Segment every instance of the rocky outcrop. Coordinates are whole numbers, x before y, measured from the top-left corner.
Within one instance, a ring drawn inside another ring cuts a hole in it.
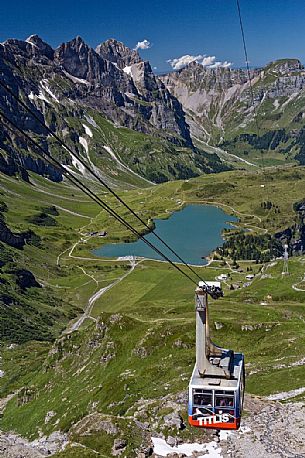
[[[176,412],[173,412],[169,414],[165,416],[164,416],[163,420],[166,427],[171,428],[178,430],[182,430],[186,427],[184,423],[183,419],[180,414]]]
[[[19,234],[13,233],[2,218],[0,218],[0,241],[5,243],[15,248],[19,248],[20,250],[25,244],[25,238],[23,233]]]
[[[18,269],[13,272],[16,278],[16,283],[20,288],[24,290],[32,287],[41,288],[41,286],[36,280],[34,275],[29,271],[25,269]]]
[[[120,430],[113,422],[108,419],[105,419],[102,414],[96,412],[86,416],[82,418],[79,422],[74,425],[72,430],[73,434],[78,434],[76,435],[84,436],[98,432],[104,432],[108,435],[115,435],[119,434]]]
[[[68,438],[66,434],[57,431],[52,433],[49,437],[42,437],[31,442],[24,438],[12,433],[0,434],[0,453],[3,458],[39,458],[52,455],[60,451],[64,450],[68,443]]]
[[[61,44],[55,51],[54,59],[56,63],[74,77],[84,80],[93,85],[103,82],[105,73],[112,73],[111,76],[115,76],[115,69],[111,66],[83,41],[81,37],[78,36],[69,42]]]
[[[112,452],[113,456],[120,456],[124,451],[127,445],[127,441],[124,439],[118,438],[114,440],[114,443],[112,448]]]

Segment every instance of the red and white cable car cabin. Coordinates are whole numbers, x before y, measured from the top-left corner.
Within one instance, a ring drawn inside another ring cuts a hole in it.
[[[211,342],[209,334],[207,291],[208,287],[220,288],[220,283],[216,282],[200,282],[199,286],[196,290],[196,362],[190,382],[189,387],[189,396],[188,415],[190,425],[203,428],[226,429],[239,429],[243,405],[244,389],[244,357],[242,353],[235,353],[231,350],[222,349]]]

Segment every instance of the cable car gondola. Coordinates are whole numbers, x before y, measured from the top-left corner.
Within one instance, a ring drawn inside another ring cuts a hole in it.
[[[208,295],[211,291],[221,292],[220,282],[200,282],[196,290],[195,300],[196,316],[196,361],[189,385],[189,395],[188,416],[190,425],[201,428],[208,428],[220,430],[236,430],[240,427],[240,423],[243,405],[245,380],[244,369],[244,354],[218,347],[210,340],[208,314]]]

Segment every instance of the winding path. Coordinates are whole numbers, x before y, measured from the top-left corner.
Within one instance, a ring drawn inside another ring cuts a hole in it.
[[[305,273],[304,276],[301,281],[296,283],[292,285],[292,289],[296,290],[294,291],[305,292],[305,287],[303,288],[299,288],[296,286],[303,282],[305,282]]]
[[[128,272],[124,273],[121,277],[117,278],[114,282],[105,287],[101,288],[92,295],[89,299],[86,307],[83,313],[74,324],[73,324],[65,330],[64,335],[72,332],[78,330],[85,320],[88,319],[97,320],[91,316],[93,306],[96,301],[104,294],[119,283],[131,273],[135,268],[139,264],[132,260],[130,261],[131,267]],[[86,275],[91,277],[98,284],[97,280],[93,277],[85,272],[84,268],[81,268]]]

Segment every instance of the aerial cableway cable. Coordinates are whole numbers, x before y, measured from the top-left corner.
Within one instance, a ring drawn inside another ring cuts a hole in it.
[[[245,59],[246,66],[249,85],[251,98],[251,102],[253,107],[254,115],[254,119],[257,133],[257,137],[259,138],[260,132],[260,130],[257,117],[257,111],[255,105],[254,98],[254,94],[249,64],[247,48],[244,30],[243,22],[239,0],[236,0],[239,21],[241,34]],[[261,154],[263,173],[264,171],[264,158],[262,148],[261,150]]]
[[[192,283],[197,284],[190,276],[158,249],[155,245],[150,242],[137,230],[114,210],[95,193],[77,178],[69,171],[63,167],[63,165],[38,143],[27,134],[24,130],[19,127],[2,112],[0,112],[1,117],[7,121],[11,126],[31,142],[41,153],[39,153],[46,161],[52,165],[56,164],[56,165],[65,176],[79,189],[117,220],[158,254],[166,261],[168,262],[177,270],[192,282]],[[14,130],[9,127],[12,132]]]
[[[51,129],[44,123],[36,113],[27,106],[25,102],[24,102],[5,84],[0,79],[0,86],[8,93],[27,111],[37,120],[40,125],[46,129],[48,133],[54,137],[59,143],[63,147],[75,158],[79,161],[88,172],[100,183],[134,216],[168,249],[169,249],[171,253],[175,255],[180,262],[184,265],[201,281],[203,281],[202,279],[192,267],[186,262],[146,223],[125,201],[103,180],[95,171],[91,169],[83,159],[79,156]]]
[[[245,59],[249,84],[251,97],[251,101],[253,108],[255,123],[256,129],[257,139],[259,139],[260,133],[260,128],[259,126],[257,112],[254,100],[254,93],[253,88],[250,71],[248,56],[247,46],[245,37],[244,28],[241,10],[240,5],[240,1],[236,0],[238,15],[242,40]],[[266,186],[267,182],[265,163],[263,150],[264,149],[260,148],[262,167],[264,193],[266,196],[267,200],[269,200],[269,193],[268,186]]]

